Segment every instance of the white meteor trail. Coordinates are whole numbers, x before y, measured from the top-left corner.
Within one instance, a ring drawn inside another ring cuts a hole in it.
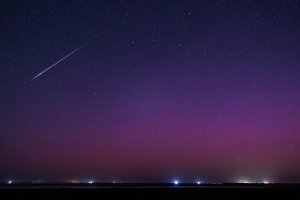
[[[33,78],[30,80],[33,80],[41,75],[56,65],[71,55],[81,48],[89,43],[98,37],[99,35],[96,36],[96,37],[85,43],[75,50],[66,56],[64,57],[60,60],[49,67],[37,75]]]

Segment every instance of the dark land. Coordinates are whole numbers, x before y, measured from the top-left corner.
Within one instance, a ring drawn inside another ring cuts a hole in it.
[[[210,199],[221,198],[240,199],[251,198],[260,199],[265,197],[268,198],[272,197],[281,198],[293,197],[300,195],[300,184],[265,184],[261,183],[245,184],[236,183],[208,184],[203,183],[199,185],[190,183],[183,183],[176,185],[173,183],[156,184],[158,183],[97,183],[89,184],[85,183],[65,184],[58,184],[54,183],[42,184],[23,183],[21,184],[0,184],[0,192],[2,196],[21,198],[43,198],[47,197],[54,198],[60,198],[64,197],[71,198],[75,197],[80,198],[95,197],[100,199],[103,198],[120,198],[128,197],[142,199],[146,199],[169,198],[173,199],[200,198]]]

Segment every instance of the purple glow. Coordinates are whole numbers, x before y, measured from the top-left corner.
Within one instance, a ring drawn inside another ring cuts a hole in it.
[[[16,180],[33,181],[59,181],[74,180],[86,183],[92,180],[96,182],[172,182],[176,177],[182,182],[196,183],[197,179],[207,182],[300,182],[300,28],[299,1],[284,2],[259,0],[249,1],[188,1],[173,3],[166,1],[68,1],[39,2],[23,1],[4,3],[1,26],[2,34],[0,57],[0,97],[0,181]],[[66,58],[41,76],[31,81],[34,76],[62,58]],[[70,57],[65,56],[89,40],[93,40]]]

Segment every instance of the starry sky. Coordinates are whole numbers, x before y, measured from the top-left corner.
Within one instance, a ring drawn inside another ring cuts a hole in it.
[[[46,181],[93,180],[99,182],[172,182],[176,180],[183,182],[264,182],[300,182],[300,4],[299,0],[187,0],[183,1],[147,0],[94,0],[84,1],[66,0],[62,1],[54,0],[3,0],[0,9],[0,181],[14,180],[23,181]],[[32,81],[34,77],[72,52],[78,50]]]

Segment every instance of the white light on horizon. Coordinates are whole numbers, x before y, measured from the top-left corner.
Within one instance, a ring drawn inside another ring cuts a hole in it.
[[[12,182],[13,181],[8,181],[8,184],[11,184]]]
[[[90,184],[91,184],[94,182],[92,181],[87,182]]]
[[[174,181],[174,184],[177,185],[178,183],[178,181]]]
[[[197,183],[199,186],[200,182],[200,181],[198,181]]]

